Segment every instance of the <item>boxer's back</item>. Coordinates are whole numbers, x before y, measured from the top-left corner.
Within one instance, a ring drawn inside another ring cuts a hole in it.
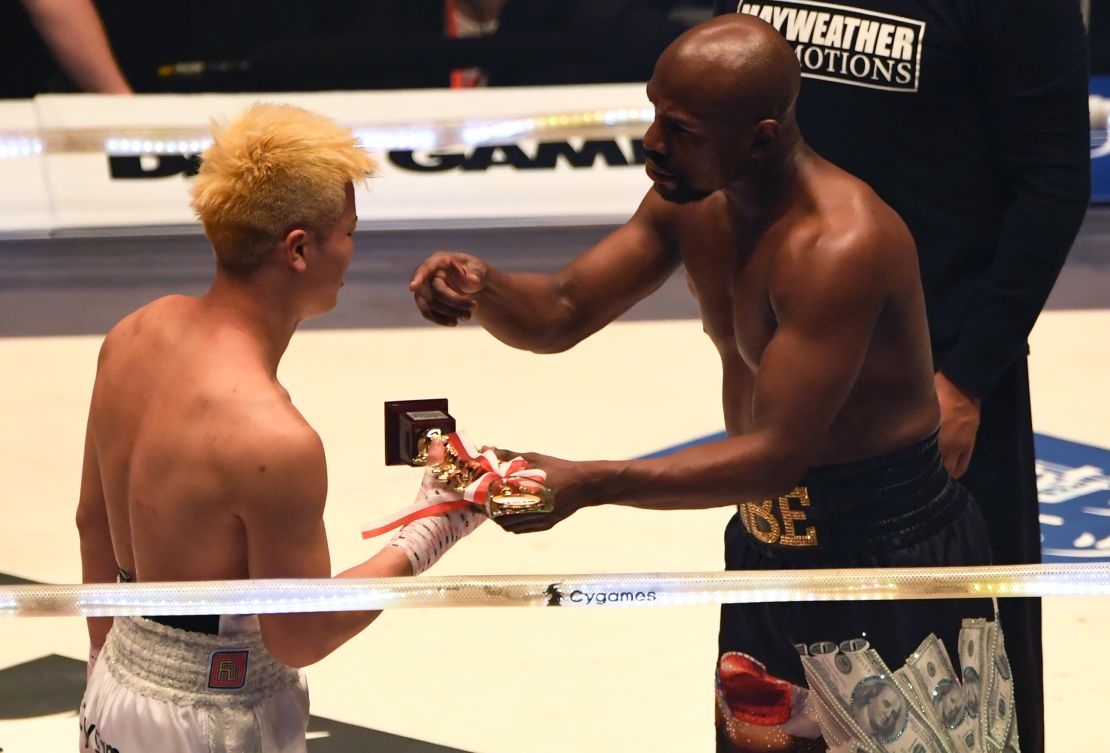
[[[307,428],[246,337],[198,299],[175,296],[157,300],[125,318],[110,332],[102,349],[90,414],[117,565],[144,581],[248,578],[245,531],[234,507],[257,469],[246,469],[242,452],[263,432],[290,426]]]

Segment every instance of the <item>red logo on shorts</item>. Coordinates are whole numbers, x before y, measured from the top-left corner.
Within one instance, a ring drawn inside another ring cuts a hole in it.
[[[210,671],[207,688],[219,690],[236,690],[244,687],[247,675],[247,668],[250,652],[246,650],[238,651],[219,651],[212,654],[210,665]]]

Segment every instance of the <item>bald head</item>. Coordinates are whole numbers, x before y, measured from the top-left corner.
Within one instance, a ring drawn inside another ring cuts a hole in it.
[[[800,71],[796,56],[787,42],[772,26],[757,18],[746,14],[733,13],[723,15],[691,28],[672,43],[658,59],[653,79],[693,109],[709,108],[720,114],[742,112],[751,118],[782,120],[790,114],[800,86]]]
[[[718,190],[758,182],[764,184],[791,170],[792,158],[805,148],[796,120],[794,106],[801,85],[798,61],[789,45],[772,26],[752,16],[729,13],[692,28],[672,43],[659,58],[646,93],[655,106],[655,118],[643,137],[648,172],[658,194],[673,202],[696,201]]]

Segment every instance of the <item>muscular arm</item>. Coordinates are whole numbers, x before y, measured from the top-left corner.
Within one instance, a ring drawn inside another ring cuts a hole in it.
[[[683,450],[667,457],[639,460],[570,464],[573,487],[569,494],[582,500],[582,504],[618,503],[648,509],[697,509],[736,504],[738,499],[757,499],[780,495],[791,489],[814,460],[821,442],[855,384],[869,346],[872,330],[887,298],[877,278],[878,251],[867,249],[819,249],[810,255],[803,275],[796,270],[788,290],[774,302],[779,325],[762,354],[755,382],[750,426],[744,434]],[[561,481],[557,472],[549,476],[550,483],[559,491]]]
[[[81,481],[76,517],[80,543],[83,583],[110,583],[116,580],[118,569],[114,554],[101,478],[97,453],[92,431],[91,416],[86,434]],[[92,652],[99,651],[112,624],[112,617],[86,618]]]
[[[330,558],[323,519],[327,485],[325,456],[319,437],[304,424],[277,429],[251,450],[251,463],[243,466],[256,470],[243,479],[245,490],[240,514],[246,530],[250,578],[318,578],[330,576]],[[261,615],[260,622],[264,643],[274,657],[285,664],[300,667],[319,661],[371,623],[380,611]],[[341,573],[337,577],[360,578],[411,575],[411,566],[401,550],[388,546],[368,560]]]
[[[480,324],[498,339],[513,347],[540,353],[558,352],[569,348],[610,322],[663,284],[679,263],[677,252],[669,237],[664,202],[653,191],[648,193],[635,214],[628,222],[555,274],[510,273],[483,264],[483,285],[473,298],[477,304],[475,315]],[[441,279],[435,292],[465,307],[466,296],[456,295]],[[416,283],[427,263],[417,271]]]

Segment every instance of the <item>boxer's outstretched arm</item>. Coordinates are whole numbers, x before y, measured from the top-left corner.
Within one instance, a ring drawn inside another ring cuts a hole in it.
[[[742,499],[763,499],[787,493],[814,462],[824,437],[854,387],[869,347],[873,327],[887,301],[886,287],[873,277],[883,265],[880,249],[854,248],[818,248],[798,269],[782,294],[772,297],[779,323],[762,355],[755,381],[751,421],[745,434],[691,448],[660,458],[619,461],[574,462],[525,453],[525,459],[548,472],[547,483],[556,491],[556,511],[551,514],[521,515],[498,523],[515,532],[546,530],[581,507],[602,504],[621,504],[647,509],[698,509],[734,505]]]
[[[669,209],[653,190],[647,194],[633,218],[554,275],[508,272],[493,267],[481,260],[463,254],[437,253],[417,269],[410,286],[425,317],[448,326],[473,314],[481,325],[503,342],[514,347],[544,354],[566,350],[607,324],[662,285],[679,263],[676,247],[669,236]]]

